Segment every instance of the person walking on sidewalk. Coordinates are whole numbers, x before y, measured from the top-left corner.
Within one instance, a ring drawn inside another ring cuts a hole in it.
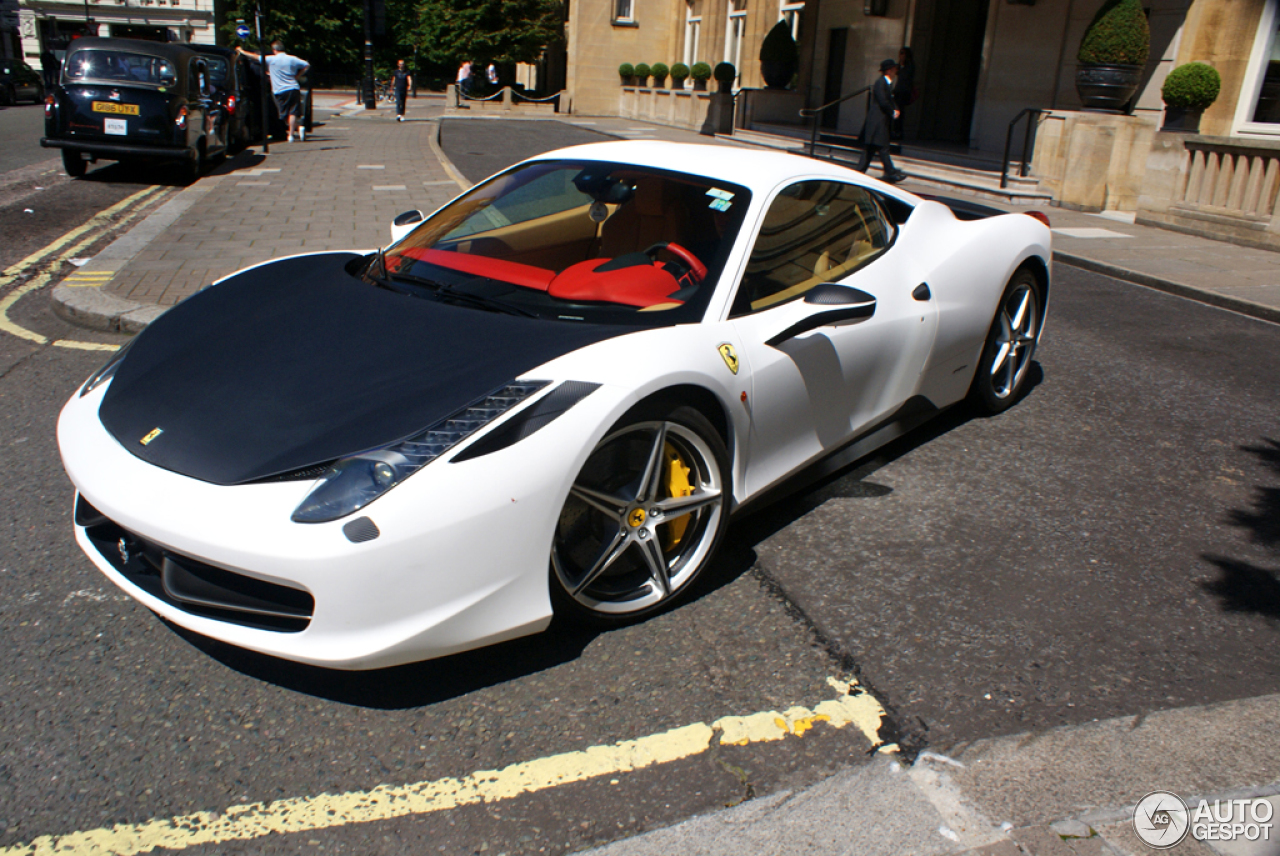
[[[404,122],[404,117],[408,92],[412,84],[412,75],[406,70],[406,61],[402,59],[397,62],[397,67],[393,74],[393,89],[396,105],[396,115],[397,121]]]
[[[868,102],[867,114],[862,131],[864,150],[862,160],[857,170],[866,173],[873,157],[878,151],[883,169],[883,181],[895,183],[907,178],[905,174],[895,169],[890,156],[890,132],[892,124],[899,114],[892,97],[894,81],[897,69],[896,60],[886,59],[880,64],[881,76],[873,85]]]
[[[273,94],[281,120],[287,122],[288,142],[293,142],[296,133],[300,141],[305,141],[305,127],[299,127],[302,113],[302,98],[297,76],[310,68],[309,63],[297,57],[287,54],[283,42],[277,39],[272,42],[273,54],[265,59]],[[264,57],[237,46],[237,53],[262,63]]]

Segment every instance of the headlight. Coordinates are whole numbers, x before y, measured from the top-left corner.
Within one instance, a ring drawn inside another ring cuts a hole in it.
[[[512,383],[422,432],[395,444],[342,459],[329,468],[319,483],[293,513],[291,520],[301,523],[327,522],[346,516],[363,507],[436,458],[484,427],[547,385],[549,381],[530,381]]]
[[[83,397],[113,377],[134,340],[131,340],[117,350],[108,361],[87,380],[80,390],[79,396]]]

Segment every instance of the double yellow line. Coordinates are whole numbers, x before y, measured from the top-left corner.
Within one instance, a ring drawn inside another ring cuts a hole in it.
[[[878,732],[887,714],[878,701],[855,681],[826,679],[836,695],[809,708],[801,706],[726,717],[707,723],[699,722],[657,734],[518,763],[499,770],[478,771],[459,778],[447,778],[404,785],[381,785],[370,790],[284,799],[266,803],[232,806],[219,813],[204,812],[50,836],[0,849],[0,856],[54,856],[71,853],[99,856],[137,856],[159,849],[177,850],[307,832],[446,811],[478,803],[493,803],[574,783],[616,776],[708,753],[717,746],[754,744],[799,739],[816,728],[857,729],[876,751],[893,755],[899,747],[882,742]]]
[[[49,344],[70,349],[114,351],[120,346],[70,340],[50,340],[46,337],[17,325],[9,317],[9,310],[24,296],[49,284],[61,264],[86,249],[106,234],[135,220],[150,203],[155,201],[162,188],[156,185],[137,192],[93,216],[83,224],[15,264],[0,272],[0,290],[39,268],[39,273],[0,299],[0,331],[42,345]],[[110,275],[86,273],[72,274],[76,285],[103,285]]]

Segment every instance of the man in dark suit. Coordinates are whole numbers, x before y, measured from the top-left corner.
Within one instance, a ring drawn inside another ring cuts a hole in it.
[[[883,180],[894,184],[906,178],[906,174],[895,169],[890,156],[890,129],[899,112],[893,100],[893,86],[898,67],[896,61],[887,58],[880,64],[881,76],[873,85],[869,99],[867,113],[862,132],[864,151],[859,171],[866,173],[874,156],[878,151],[884,173]]]

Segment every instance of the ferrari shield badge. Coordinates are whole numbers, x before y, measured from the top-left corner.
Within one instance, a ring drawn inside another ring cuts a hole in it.
[[[724,343],[718,346],[718,350],[731,372],[736,375],[739,370],[739,361],[734,348],[730,343]]]
[[[163,429],[156,427],[146,434],[140,441],[142,445],[147,446],[159,436],[163,433]]]

